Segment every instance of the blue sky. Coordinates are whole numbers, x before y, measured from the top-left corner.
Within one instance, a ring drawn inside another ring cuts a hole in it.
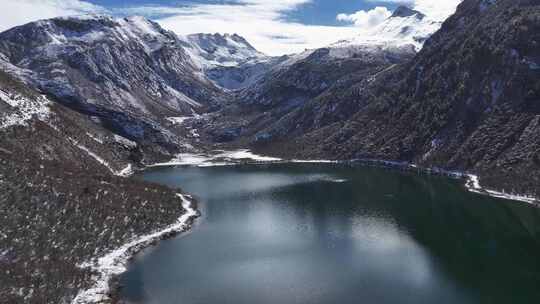
[[[460,0],[220,0],[64,0],[0,0],[0,31],[32,21],[60,16],[85,14],[89,13],[106,14],[115,16],[140,15],[153,19],[165,28],[173,31],[180,35],[203,32],[208,33],[236,33],[242,35],[258,49],[268,54],[277,55],[302,51],[307,48],[323,47],[331,43],[357,35],[360,31],[375,27],[386,19],[398,5],[403,4],[421,11],[435,20],[443,19],[453,12]]]
[[[393,10],[399,5],[394,3],[374,2],[361,1],[345,0],[341,1],[337,0],[317,0],[303,6],[302,8],[289,13],[287,17],[305,24],[318,25],[330,25],[343,26],[348,25],[337,21],[336,16],[341,13],[351,14],[358,11],[363,10],[367,11],[379,6],[386,6],[389,10]]]
[[[284,16],[285,20],[298,22],[309,25],[320,25],[343,26],[348,25],[341,22],[337,21],[336,16],[341,13],[353,13],[360,10],[370,10],[378,6],[385,6],[392,10],[396,8],[398,4],[389,2],[358,0],[315,0],[308,3],[303,4],[292,10],[285,13]],[[200,0],[88,0],[88,2],[111,9],[122,14],[122,9],[140,6],[187,6],[195,4],[234,4],[238,2],[234,1],[222,1]],[[152,17],[164,17],[159,15],[151,16]]]

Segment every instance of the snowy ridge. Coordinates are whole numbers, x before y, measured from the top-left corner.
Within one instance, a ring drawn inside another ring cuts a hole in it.
[[[361,31],[357,36],[347,40],[343,40],[333,44],[329,47],[342,48],[357,45],[392,45],[397,47],[411,45],[418,51],[421,49],[425,41],[442,26],[442,21],[432,19],[419,12],[401,7],[397,10],[408,10],[411,14],[394,14],[379,25],[372,29]]]
[[[171,110],[180,113],[203,107],[202,103],[211,102],[218,98],[217,89],[198,66],[194,57],[190,56],[187,51],[186,43],[175,34],[162,28],[156,23],[143,17],[115,18],[103,15],[83,15],[62,17],[34,22],[8,30],[0,34],[3,43],[0,58],[0,66],[41,90],[60,98],[68,98],[91,108],[95,105],[125,112],[148,115],[156,111]]]
[[[33,100],[19,94],[12,94],[0,89],[0,100],[8,104],[14,111],[4,112],[0,114],[0,129],[10,127],[16,125],[27,125],[27,122],[34,117],[42,121],[46,121],[49,117],[51,112],[48,105],[51,101],[42,95]]]
[[[126,271],[126,266],[128,261],[134,254],[148,246],[153,242],[160,239],[166,234],[186,232],[190,227],[190,223],[198,214],[191,204],[190,197],[186,195],[176,194],[182,202],[182,206],[186,212],[172,225],[162,230],[146,235],[140,237],[108,253],[94,261],[85,262],[78,266],[81,268],[89,268],[97,273],[94,279],[94,284],[91,288],[79,292],[75,299],[70,303],[75,304],[103,303],[102,302],[110,299],[108,295],[110,289],[109,283],[110,279]]]
[[[209,79],[216,85],[224,89],[231,90],[241,89],[253,83],[258,79],[276,63],[277,58],[268,56],[258,51],[242,37],[236,34],[204,34],[200,33],[181,37],[179,39],[183,41],[182,46],[197,68]]]
[[[46,29],[46,33],[49,37],[49,41],[47,47],[51,53],[64,49],[66,44],[85,43],[93,43],[101,40],[105,40],[110,36],[126,42],[131,41],[137,42],[144,46],[148,53],[154,52],[162,47],[167,43],[173,42],[173,37],[163,30],[155,23],[143,17],[137,16],[116,19],[105,15],[83,15],[79,16],[58,17],[51,20],[41,20],[36,23]],[[74,28],[78,22],[80,27],[75,30],[60,29],[59,22],[74,23]]]
[[[186,50],[198,67],[202,69],[207,69],[219,66],[226,67],[235,67],[253,61],[268,60],[269,57],[258,51],[242,37],[236,34],[204,34],[194,34],[179,38],[185,41]]]

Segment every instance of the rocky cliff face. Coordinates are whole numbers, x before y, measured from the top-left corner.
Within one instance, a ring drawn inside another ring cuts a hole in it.
[[[172,33],[161,29],[157,24],[140,17],[118,19],[102,16],[70,17],[39,21],[9,30],[0,34],[0,51],[4,67],[33,87],[54,97],[65,105],[85,114],[99,118],[103,125],[130,139],[162,147],[166,150],[175,150],[182,145],[174,129],[168,128],[166,118],[190,115],[195,112],[201,113],[219,108],[225,97],[225,93],[207,78],[187,51],[182,40]]]
[[[426,165],[473,171],[479,173],[487,186],[518,192],[540,192],[540,131],[539,127],[540,109],[540,5],[539,1],[479,0],[466,0],[459,7],[457,13],[444,23],[441,30],[429,39],[420,53],[411,61],[373,76],[370,81],[358,82],[338,93],[331,94],[336,113],[355,111],[351,118],[306,132],[293,140],[286,140],[296,157],[369,158],[410,161]],[[307,112],[320,109],[319,103],[306,106],[303,111]]]

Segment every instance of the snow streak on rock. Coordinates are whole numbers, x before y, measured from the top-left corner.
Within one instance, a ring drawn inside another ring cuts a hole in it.
[[[69,141],[75,146],[85,152],[99,163],[108,169],[112,173],[117,176],[126,177],[130,176],[134,172],[133,168],[131,164],[129,164],[123,169],[119,171],[115,170],[111,165],[111,164],[101,157],[89,149],[72,138],[68,138]],[[119,136],[118,136],[118,138],[123,138]],[[125,139],[125,140],[130,142],[129,140]]]

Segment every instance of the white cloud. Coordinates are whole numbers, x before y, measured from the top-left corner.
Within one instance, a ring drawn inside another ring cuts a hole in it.
[[[195,4],[185,7],[147,7],[131,8],[127,12],[131,14],[164,14],[172,16],[157,20],[162,26],[179,34],[188,34],[200,32],[209,33],[236,33],[244,37],[259,50],[270,55],[279,55],[300,52],[307,48],[323,47],[338,40],[351,37],[357,33],[357,29],[351,26],[318,26],[301,24],[284,20],[284,14],[289,11],[300,8],[300,6],[311,2],[311,0],[240,0],[235,4]]]
[[[312,0],[236,0],[234,4],[194,4],[190,6],[178,7],[156,7],[132,8],[128,10],[131,14],[162,15],[171,16],[157,20],[162,26],[179,34],[187,34],[199,32],[212,33],[216,32],[225,33],[236,33],[243,36],[261,51],[271,55],[278,55],[299,52],[307,48],[314,48],[323,47],[340,40],[359,35],[359,27],[366,29],[377,26],[393,14],[385,7],[377,7],[368,11],[361,11],[351,14],[341,14],[337,16],[338,20],[349,22],[352,26],[318,26],[301,24],[285,20],[285,13],[293,10],[300,9],[302,5],[312,2]],[[456,6],[462,0],[367,0],[374,2],[398,3],[410,6],[421,11],[431,19],[436,21],[443,20],[455,11]]]
[[[88,13],[97,13],[106,11],[105,9],[99,6],[84,1],[76,0],[2,0],[0,6],[0,32],[16,26],[24,24],[32,21],[60,16],[81,14]]]
[[[383,3],[391,3],[409,6],[410,7],[423,13],[431,19],[435,21],[444,21],[448,17],[454,13],[457,7],[463,0],[369,0],[370,2]]]
[[[342,21],[349,22],[359,27],[365,28],[369,28],[377,26],[383,22],[392,15],[392,12],[385,7],[377,7],[369,11],[361,10],[355,13],[347,15],[342,13],[337,16],[337,20]]]

